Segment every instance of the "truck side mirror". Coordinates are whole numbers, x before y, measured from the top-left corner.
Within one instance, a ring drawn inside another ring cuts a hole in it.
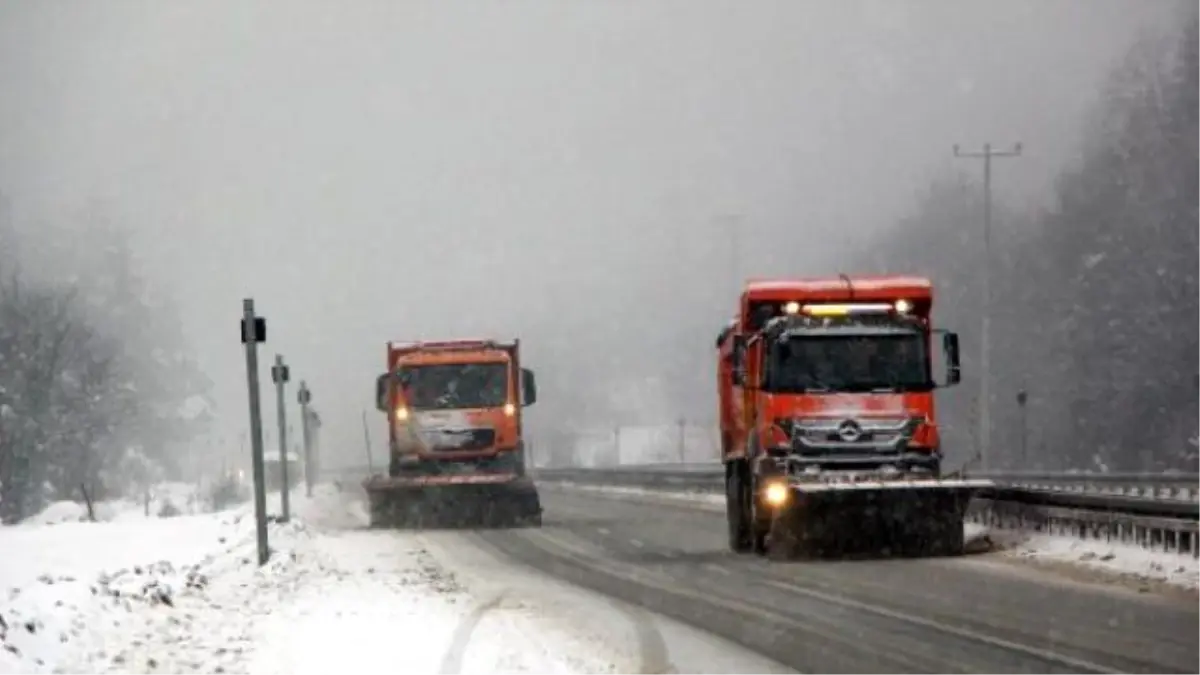
[[[385,373],[377,377],[376,384],[376,402],[377,410],[384,412],[388,412],[388,392],[389,374]]]
[[[946,386],[953,386],[959,383],[961,378],[960,353],[958,335],[953,332],[946,332],[943,336],[943,350],[945,354],[947,367],[947,381]]]
[[[521,368],[521,402],[522,406],[529,406],[534,404],[537,399],[536,379],[533,371],[529,369]]]

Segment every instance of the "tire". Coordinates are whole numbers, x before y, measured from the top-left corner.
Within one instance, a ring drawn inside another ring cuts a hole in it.
[[[525,477],[527,472],[526,470],[525,449],[523,443],[519,448],[514,451],[515,474],[520,477]]]
[[[757,513],[753,513],[751,531],[752,549],[755,554],[762,555],[766,555],[769,549],[768,538],[771,527],[771,522],[770,518],[761,516]]]
[[[733,462],[727,464],[726,479],[726,509],[729,543],[730,549],[736,553],[746,553],[752,551],[754,543],[751,534],[748,502],[748,487],[745,483],[745,472],[741,463]]]
[[[761,506],[759,499],[758,480],[756,476],[747,464],[743,473],[745,495],[743,503],[749,529],[750,548],[756,555],[764,555],[768,553],[768,538],[771,528],[771,512]],[[760,451],[756,436],[751,436],[751,451],[756,457]]]

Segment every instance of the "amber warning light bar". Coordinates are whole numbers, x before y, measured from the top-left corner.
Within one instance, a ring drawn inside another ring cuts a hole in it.
[[[912,310],[913,306],[909,300],[900,299],[892,303],[852,303],[830,304],[803,304],[793,301],[786,303],[784,307],[784,312],[789,315],[801,313],[811,316],[844,316],[854,314],[872,314],[885,313],[894,311],[901,314],[906,314]]]

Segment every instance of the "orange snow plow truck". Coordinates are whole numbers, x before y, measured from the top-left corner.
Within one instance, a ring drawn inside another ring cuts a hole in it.
[[[942,478],[942,452],[934,404],[934,390],[960,381],[958,335],[931,328],[932,283],[920,277],[841,277],[748,282],[741,296],[739,313],[718,335],[718,383],[729,544],[735,552],[756,552],[786,558],[846,552],[864,547],[899,554],[945,555],[962,552],[965,509],[975,491],[992,483]],[[935,384],[932,365],[933,335],[941,333],[945,362],[945,383]]]
[[[491,340],[458,340],[438,342],[387,343],[387,371],[376,379],[376,407],[389,416],[389,464],[387,476],[375,475],[363,482],[369,499],[371,526],[380,527],[487,525],[541,525],[541,507],[537,489],[526,473],[526,458],[522,424],[523,408],[536,402],[536,386],[533,372],[521,367],[519,339],[506,344]]]

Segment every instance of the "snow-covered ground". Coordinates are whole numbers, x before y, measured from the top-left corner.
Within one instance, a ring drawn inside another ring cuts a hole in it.
[[[1200,561],[1191,556],[1172,552],[1154,551],[1121,542],[1108,542],[1097,540],[1085,540],[1067,537],[1006,531],[997,531],[988,534],[997,547],[1007,555],[1035,562],[1064,563],[1137,580],[1152,580],[1187,589],[1200,589]]]
[[[1200,588],[1200,561],[1190,556],[1167,552],[1149,550],[1124,543],[1077,539],[1071,537],[993,530],[975,523],[966,523],[964,527],[968,552],[975,553],[995,550],[1004,555],[1026,560],[1066,563],[1117,575],[1164,582],[1176,586],[1194,589]],[[724,495],[694,492],[675,492],[623,486],[603,486],[557,483],[561,487],[577,490],[634,496],[645,499],[693,504],[705,510],[724,510]]]
[[[207,510],[205,501],[199,494],[195,485],[184,483],[163,483],[154,487],[141,500],[123,499],[102,502],[95,504],[95,516],[97,521],[106,522],[117,520],[138,520],[148,517],[156,518],[162,515],[187,515],[203,513]],[[25,520],[24,524],[50,524],[84,522],[88,520],[87,510],[84,504],[70,501],[54,502],[41,512]]]
[[[462,533],[418,534],[367,530],[358,496],[321,485],[311,500],[294,493],[292,522],[270,524],[271,561],[261,569],[255,563],[255,531],[251,507],[243,506],[220,513],[166,518],[144,517],[141,506],[122,513],[113,505],[107,522],[80,522],[67,505],[56,505],[33,522],[0,529],[0,673],[63,672],[184,672],[325,673],[343,670],[362,672],[628,672],[670,666],[692,672],[779,672],[780,668],[715,639],[661,618],[647,619],[574,587],[558,586],[524,569],[486,555]],[[636,648],[650,624],[657,649]],[[278,513],[278,495],[271,495],[270,513]]]

